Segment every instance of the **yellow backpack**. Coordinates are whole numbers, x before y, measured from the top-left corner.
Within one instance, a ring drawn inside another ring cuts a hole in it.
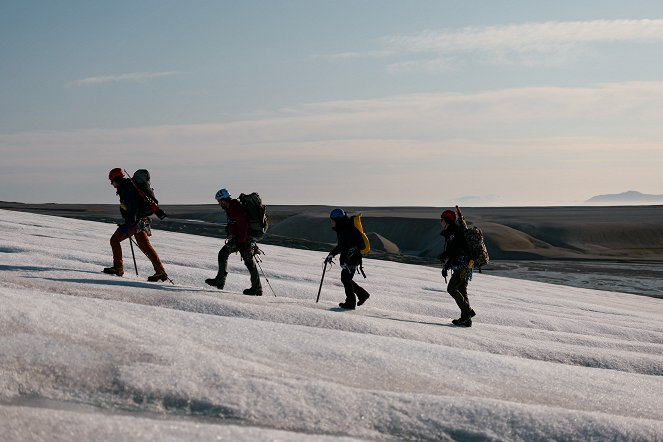
[[[367,255],[370,251],[370,243],[368,238],[364,231],[361,219],[362,214],[360,212],[359,214],[352,216],[352,220],[355,227],[360,233],[362,237],[364,245],[359,250],[362,256]]]

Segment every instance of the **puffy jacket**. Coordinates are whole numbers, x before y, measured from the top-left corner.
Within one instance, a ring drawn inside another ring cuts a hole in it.
[[[120,184],[117,189],[117,194],[120,199],[120,211],[124,220],[123,227],[130,227],[137,223],[138,219],[138,213],[142,200],[136,189],[135,189],[129,178],[123,178],[120,182]]]
[[[439,257],[440,261],[446,261],[446,267],[459,266],[468,265],[470,253],[469,247],[461,230],[455,223],[448,225],[448,227],[440,233],[445,239],[445,249]]]
[[[226,231],[228,235],[234,236],[237,244],[245,244],[248,239],[248,223],[246,211],[240,202],[236,199],[231,199],[228,206],[225,210],[227,217],[227,223]]]
[[[337,219],[336,221],[336,225],[333,229],[336,231],[338,242],[330,254],[334,256],[340,253],[340,264],[358,265],[361,263],[362,257],[359,250],[364,246],[364,242],[363,238],[349,217]]]

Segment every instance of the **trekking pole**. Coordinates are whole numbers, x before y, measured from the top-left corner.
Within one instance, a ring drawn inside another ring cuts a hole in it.
[[[258,259],[256,259],[256,262],[267,283],[275,297],[277,297],[277,296],[272,287],[265,273],[260,264],[261,261]]]
[[[254,242],[252,245],[254,259],[267,283],[275,297],[277,297],[277,296],[271,285],[271,284],[260,264],[263,260],[258,256],[265,253],[262,250],[258,248],[257,243]]]
[[[325,258],[324,264],[322,276],[319,288],[318,295],[317,293],[316,303],[318,303],[320,296],[326,270],[327,265],[327,261]]]
[[[133,244],[134,242],[133,237],[130,236],[129,239],[130,239],[130,243],[133,260],[134,265],[135,269],[136,275],[138,275],[138,273],[136,261]]]

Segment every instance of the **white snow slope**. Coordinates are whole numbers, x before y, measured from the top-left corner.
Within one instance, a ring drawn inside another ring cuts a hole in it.
[[[367,280],[357,279],[373,296],[357,311],[340,311],[336,304],[344,299],[337,266],[327,272],[320,303],[315,302],[325,254],[264,245],[263,268],[278,296],[274,298],[264,280],[265,297],[239,295],[250,279],[238,255],[232,255],[226,292],[206,287],[203,279],[215,275],[221,240],[155,230],[152,240],[176,285],[145,282],[152,270],[148,260],[137,250],[140,277],[134,274],[128,243],[124,244],[126,275],[122,278],[101,274],[102,267],[111,265],[109,241],[113,225],[0,210],[0,439],[4,441],[37,440],[60,441],[81,440],[318,440],[339,439],[388,440],[663,440],[663,300],[475,274],[469,290],[476,316],[473,328],[456,328],[449,323],[459,312],[445,289],[439,269],[366,259]]]

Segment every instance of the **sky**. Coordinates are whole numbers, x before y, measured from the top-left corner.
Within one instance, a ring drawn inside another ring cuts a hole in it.
[[[473,440],[506,441],[659,441],[663,432],[663,302],[656,298],[511,279],[475,272],[468,294],[476,314],[471,328],[451,326],[460,311],[445,289],[439,268],[370,259],[363,260],[368,278],[356,281],[372,294],[367,302],[353,311],[342,311],[337,304],[345,299],[338,264],[328,269],[316,304],[325,253],[266,245],[262,267],[276,296],[265,286],[262,298],[240,294],[251,282],[240,256],[231,256],[225,291],[213,289],[202,282],[216,273],[219,239],[154,230],[151,239],[175,284],[145,282],[152,270],[149,260],[136,249],[138,276],[134,273],[128,245],[124,243],[125,264],[131,266],[122,278],[103,274],[100,270],[111,261],[108,238],[114,227],[103,223],[0,210],[0,424],[4,440],[93,441],[346,441],[413,440],[430,441]]]
[[[311,204],[373,206],[437,206],[578,205],[593,196],[634,190],[648,194],[663,194],[660,172],[663,161],[663,61],[663,3],[656,1],[389,1],[385,0],[197,1],[116,1],[112,2],[19,0],[3,2],[0,20],[0,200],[25,202],[112,203],[117,199],[106,178],[113,167],[150,170],[157,197],[165,204],[212,203],[215,192],[223,186],[234,195],[258,190],[267,204]]]

